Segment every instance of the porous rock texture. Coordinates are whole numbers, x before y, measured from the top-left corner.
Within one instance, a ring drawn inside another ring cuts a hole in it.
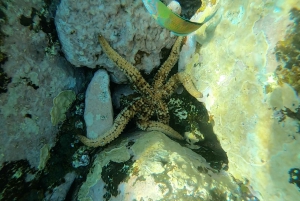
[[[147,11],[142,2],[143,1],[129,0],[116,1],[106,0],[74,1],[72,0],[62,0],[58,8],[55,19],[56,28],[61,42],[63,51],[69,62],[78,67],[85,66],[91,68],[95,68],[98,66],[104,66],[109,72],[113,72],[112,81],[120,83],[126,81],[126,78],[107,57],[103,52],[98,42],[98,35],[100,34],[104,36],[115,50],[128,61],[141,70],[149,74],[153,68],[159,66],[161,57],[160,53],[163,48],[170,48],[175,41],[175,37],[171,37],[169,31],[160,27]],[[168,4],[170,1],[166,1]]]
[[[108,73],[104,70],[100,68],[94,75],[88,87],[86,92],[85,105],[84,117],[86,125],[87,133],[87,138],[96,138],[105,133],[112,126],[113,122],[113,111],[111,98],[109,86],[109,81],[110,81]]]
[[[5,162],[24,159],[29,161],[31,166],[37,168],[40,162],[40,151],[43,146],[47,144],[52,148],[56,136],[57,128],[52,126],[50,116],[50,111],[53,104],[53,98],[59,94],[59,92],[65,89],[72,89],[77,92],[75,74],[74,70],[65,59],[60,57],[53,52],[48,52],[49,48],[56,49],[56,47],[49,47],[48,45],[50,34],[45,32],[40,27],[40,17],[32,12],[34,8],[38,13],[43,10],[44,1],[40,0],[23,1],[13,0],[11,1],[5,1],[5,5],[2,10],[6,17],[5,21],[1,22],[1,30],[4,35],[1,48],[1,52],[7,55],[7,61],[1,63],[1,68],[11,80],[7,87],[7,91],[0,94],[0,125],[1,129],[0,134],[0,167]],[[31,19],[33,16],[33,21],[25,26],[21,24],[24,18]]]

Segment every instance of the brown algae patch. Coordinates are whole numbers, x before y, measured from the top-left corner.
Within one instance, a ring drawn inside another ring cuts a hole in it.
[[[298,95],[300,91],[300,10],[296,8],[292,8],[290,12],[290,18],[293,22],[291,26],[293,27],[288,30],[284,40],[278,42],[275,48],[276,56],[277,61],[281,63],[277,68],[275,72],[278,78],[278,84],[282,86],[284,82],[290,85],[297,91]]]

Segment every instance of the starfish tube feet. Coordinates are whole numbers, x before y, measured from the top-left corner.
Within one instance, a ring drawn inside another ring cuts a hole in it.
[[[79,135],[78,138],[86,145],[92,147],[104,146],[112,141],[120,135],[130,120],[135,117],[137,118],[137,124],[140,129],[150,131],[159,131],[175,139],[183,140],[184,138],[176,131],[168,125],[170,117],[167,105],[165,99],[169,98],[181,82],[190,94],[196,98],[202,97],[202,94],[196,89],[188,75],[184,72],[181,72],[174,75],[167,81],[168,74],[176,63],[178,59],[181,45],[182,37],[178,37],[172,49],[169,57],[156,74],[151,85],[145,80],[137,69],[123,58],[114,50],[110,46],[108,42],[100,35],[99,40],[102,49],[106,54],[127,77],[133,86],[136,92],[138,92],[138,98],[135,99],[126,107],[122,111],[116,118],[112,127],[102,135],[94,139],[89,139],[86,137]],[[157,117],[157,121],[151,121],[150,119],[155,113]]]

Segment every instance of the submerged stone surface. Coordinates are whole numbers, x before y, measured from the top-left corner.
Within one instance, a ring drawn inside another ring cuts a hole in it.
[[[235,1],[217,1],[218,11],[217,15],[210,21],[193,34],[189,36],[183,49],[190,52],[183,51],[181,57],[181,67],[190,72],[192,79],[204,96],[203,101],[214,123],[214,131],[218,137],[222,147],[226,151],[229,162],[229,171],[235,178],[248,184],[255,196],[261,200],[298,200],[300,195],[296,181],[290,178],[289,173],[300,165],[299,126],[299,114],[300,100],[295,87],[299,85],[292,82],[297,74],[293,74],[293,79],[289,79],[290,71],[299,72],[294,69],[299,67],[296,62],[287,70],[281,70],[288,67],[288,62],[296,57],[294,53],[298,52],[299,46],[296,42],[287,47],[282,44],[291,44],[291,33],[297,33],[299,18],[295,17],[295,10],[299,10],[300,0],[280,1]],[[286,54],[288,48],[293,48],[297,50],[290,50],[290,54]],[[275,69],[280,65],[281,71]],[[277,50],[283,46],[284,50]]]
[[[104,70],[98,70],[95,74],[88,87],[86,92],[85,105],[84,117],[86,125],[87,131],[87,138],[96,138],[105,133],[109,129],[110,129],[113,123],[113,111],[111,98],[109,86],[109,81],[110,81],[108,73]]]
[[[85,182],[80,189],[78,195],[78,200],[151,200],[155,201],[162,200],[166,201],[171,200],[239,200],[241,195],[239,189],[239,187],[225,171],[218,172],[211,168],[204,158],[187,148],[183,147],[176,142],[159,132],[141,132],[131,135],[130,139],[126,139],[114,146],[110,146],[98,154],[90,171]]]
[[[80,79],[76,79],[77,71],[63,58],[58,55],[58,43],[55,43],[55,29],[53,20],[45,17],[45,5],[43,0],[24,1],[12,0],[1,3],[1,18],[1,32],[0,36],[1,54],[3,53],[8,56],[1,61],[0,102],[0,125],[1,129],[0,140],[0,167],[5,162],[20,160],[28,160],[31,166],[37,168],[40,163],[40,155],[43,151],[42,147],[46,146],[53,147],[55,141],[57,129],[51,123],[50,111],[53,105],[53,100],[62,90],[71,89],[77,93],[80,87]]]

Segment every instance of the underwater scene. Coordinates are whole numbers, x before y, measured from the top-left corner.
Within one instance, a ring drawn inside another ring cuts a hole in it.
[[[300,199],[300,0],[115,0],[0,0],[0,200],[9,201],[296,201]]]

